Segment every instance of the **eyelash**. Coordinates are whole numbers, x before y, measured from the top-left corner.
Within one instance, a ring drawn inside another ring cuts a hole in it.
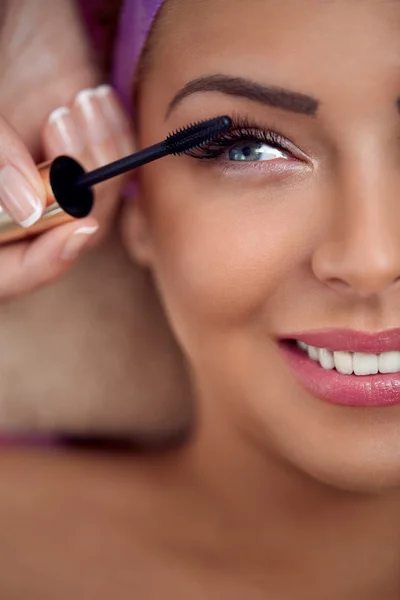
[[[204,144],[199,147],[187,152],[187,155],[198,160],[218,160],[224,155],[226,151],[238,144],[242,144],[248,142],[256,143],[263,142],[277,149],[289,154],[294,158],[290,142],[280,134],[275,131],[261,127],[247,118],[239,117],[233,117],[232,120],[233,125],[230,131],[222,134],[215,140]]]

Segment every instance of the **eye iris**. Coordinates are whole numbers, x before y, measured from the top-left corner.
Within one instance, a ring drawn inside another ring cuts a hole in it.
[[[235,145],[229,152],[229,160],[236,161],[250,161],[271,160],[279,158],[286,158],[285,154],[282,150],[273,147],[263,142],[247,142],[245,143]]]

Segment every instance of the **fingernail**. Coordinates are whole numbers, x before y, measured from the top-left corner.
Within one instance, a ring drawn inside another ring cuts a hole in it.
[[[88,89],[79,92],[75,99],[74,104],[83,127],[84,127],[87,137],[94,143],[102,142],[110,136],[110,130],[103,116],[96,93],[94,89]]]
[[[22,226],[27,228],[36,222],[40,217],[42,213],[42,206],[41,199],[27,180],[16,168],[11,165],[5,165],[0,170],[0,200],[4,208],[12,218]]]
[[[48,123],[50,128],[51,142],[54,151],[56,152],[74,155],[81,154],[84,149],[85,145],[84,137],[81,135],[70,110],[66,107],[60,107],[53,111],[48,118]]]
[[[117,96],[115,92],[111,86],[103,84],[96,88],[94,92],[99,102],[103,114],[106,120],[113,131],[118,132],[128,129],[129,123]]]
[[[98,226],[87,226],[76,229],[67,240],[62,251],[61,256],[62,260],[69,262],[76,260],[76,259],[84,249],[93,235],[98,231]]]

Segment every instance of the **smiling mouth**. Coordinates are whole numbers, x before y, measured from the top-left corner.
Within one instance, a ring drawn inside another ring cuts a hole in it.
[[[355,407],[384,407],[400,404],[400,351],[393,349],[400,346],[394,336],[383,335],[375,337],[358,335],[353,338],[336,333],[332,335],[306,334],[301,337],[313,339],[299,339],[295,336],[281,339],[279,343],[283,356],[296,379],[314,397],[336,405],[343,405]],[[366,352],[371,348],[382,352]],[[331,344],[333,349],[325,347]]]
[[[354,375],[359,376],[374,375],[379,373],[384,374],[400,372],[400,351],[395,351],[383,352],[378,354],[358,352],[340,351],[333,351],[329,349],[316,347],[299,340],[293,340],[291,343],[296,345],[313,361],[319,364],[325,371],[334,370],[343,375]]]

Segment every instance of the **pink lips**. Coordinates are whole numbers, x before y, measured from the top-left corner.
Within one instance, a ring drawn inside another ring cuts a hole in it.
[[[293,343],[288,343],[288,340],[298,340],[312,346],[338,351],[360,352],[378,354],[391,351],[400,350],[400,329],[393,329],[373,334],[348,330],[331,330],[295,333],[284,336],[281,340],[280,346],[290,369],[301,385],[316,397],[333,404],[357,407],[383,407],[400,404],[400,373],[379,374],[363,376],[351,375],[343,375],[334,370],[325,370],[316,362],[311,360],[304,351],[300,349]]]

